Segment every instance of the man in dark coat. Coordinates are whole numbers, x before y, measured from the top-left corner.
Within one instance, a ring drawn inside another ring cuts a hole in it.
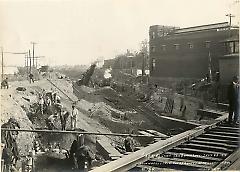
[[[84,168],[86,168],[90,169],[92,164],[92,160],[96,157],[95,156],[91,149],[86,145],[84,145],[84,135],[80,135],[79,134],[77,142],[76,139],[72,144],[70,151],[70,157],[73,161],[74,167],[76,169],[83,170],[87,170]]]
[[[71,114],[67,111],[62,111],[60,115],[61,124],[62,126],[62,130],[66,130],[66,126],[67,120],[70,115]]]
[[[12,164],[16,164],[19,158],[19,152],[17,142],[16,140],[18,135],[18,131],[2,131],[1,136],[1,142],[5,144],[5,148],[7,148],[7,150],[10,150],[13,156],[11,156],[12,158],[11,160]],[[4,123],[1,127],[1,128],[16,129],[21,127],[15,118],[10,118],[7,123]]]
[[[228,93],[229,109],[229,113],[228,122],[230,123],[235,122],[233,123],[237,123],[239,112],[239,78],[238,76],[234,76],[232,81],[228,88]]]
[[[31,82],[34,83],[34,77],[33,79],[34,76],[31,72],[29,75],[29,80],[31,85]]]

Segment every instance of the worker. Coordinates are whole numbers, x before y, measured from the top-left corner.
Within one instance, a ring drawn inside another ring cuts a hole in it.
[[[130,131],[129,133],[130,135],[126,137],[125,141],[124,139],[124,143],[126,151],[127,152],[134,152],[134,146],[132,137],[129,136],[134,133],[132,132],[134,131]]]
[[[48,95],[46,98],[46,106],[49,107],[52,105],[52,102],[50,97]]]
[[[77,140],[74,140],[71,145],[70,149],[69,153],[70,151],[69,155],[69,159],[72,164],[73,168],[74,169],[78,169],[77,161],[76,157],[77,147],[78,149],[78,144]]]
[[[236,124],[238,122],[239,114],[239,78],[238,76],[234,76],[232,81],[228,87],[228,94],[229,108],[229,112],[228,121],[231,125],[231,123]]]
[[[46,103],[46,113],[49,113],[51,110],[52,105],[51,107],[52,103],[52,102],[49,96],[46,96],[45,105]]]
[[[66,130],[66,126],[67,120],[70,114],[68,111],[62,111],[60,115],[61,124],[62,126],[62,130]]]
[[[39,105],[41,114],[43,114],[44,108],[44,102],[43,95],[40,95],[39,100]]]
[[[74,130],[76,129],[77,118],[78,114],[78,109],[77,109],[75,104],[72,105],[71,121],[71,129]]]
[[[59,104],[61,103],[56,103],[54,107],[55,107],[55,112],[59,117],[61,114],[61,110],[62,112],[63,105]]]
[[[29,75],[30,83],[30,85],[32,81],[34,84],[34,79],[33,78],[34,76],[31,72]]]
[[[19,158],[19,152],[16,140],[18,135],[18,131],[2,131],[1,136],[1,142],[4,143],[5,147],[10,149],[12,155],[11,157],[11,161],[12,165],[15,165],[17,162]],[[5,128],[12,129],[20,128],[20,126],[18,122],[17,122],[15,118],[10,118],[7,123],[4,123],[1,127],[1,128]]]
[[[56,96],[57,94],[55,90],[52,90],[52,101],[55,105],[56,101],[55,103]]]
[[[4,89],[6,88],[7,90],[9,88],[8,79],[7,77],[6,79],[4,79],[1,83],[1,89],[5,88]]]
[[[3,168],[4,168],[6,172],[10,172],[11,171],[12,161],[13,154],[11,150],[11,148],[9,148],[5,147],[5,144],[3,149],[2,152],[2,159],[4,160],[4,164]],[[2,163],[1,165],[3,165]]]
[[[55,99],[55,103],[61,103],[61,101],[60,96],[56,94]]]
[[[57,117],[57,116],[55,113],[54,115],[50,115],[46,120],[46,124],[49,130],[57,129],[54,124]]]
[[[94,159],[94,155],[90,148],[86,145],[84,145],[84,135],[82,134],[81,133],[78,137],[78,145],[75,155],[77,162],[78,169],[82,171],[82,170],[86,170],[85,168],[89,169],[90,168],[92,164],[92,160]]]

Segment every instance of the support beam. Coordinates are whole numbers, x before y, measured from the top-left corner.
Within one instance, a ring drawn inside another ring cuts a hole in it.
[[[128,137],[126,136],[135,137],[147,137],[158,138],[162,138],[164,137],[158,136],[147,136],[141,135],[129,134],[113,133],[104,133],[92,132],[76,131],[71,130],[71,131],[54,130],[44,130],[46,129],[39,130],[23,129],[13,129],[5,128],[1,128],[2,131],[13,131],[26,132],[43,133],[47,133],[64,134],[75,134],[80,135],[78,134],[94,135],[102,135],[117,136]]]

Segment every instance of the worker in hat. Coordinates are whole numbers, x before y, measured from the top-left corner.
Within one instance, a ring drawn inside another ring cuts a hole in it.
[[[71,129],[74,130],[76,129],[77,118],[79,111],[78,113],[78,109],[77,109],[75,104],[72,105],[71,121]]]
[[[231,123],[236,124],[238,122],[239,114],[239,78],[238,76],[234,76],[233,79],[228,88],[228,93],[229,109],[229,114],[228,121],[231,125]]]

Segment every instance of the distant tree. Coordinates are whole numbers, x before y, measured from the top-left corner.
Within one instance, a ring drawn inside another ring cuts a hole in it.
[[[26,75],[27,73],[27,67],[19,67],[17,68],[18,70],[18,74],[22,76]]]

